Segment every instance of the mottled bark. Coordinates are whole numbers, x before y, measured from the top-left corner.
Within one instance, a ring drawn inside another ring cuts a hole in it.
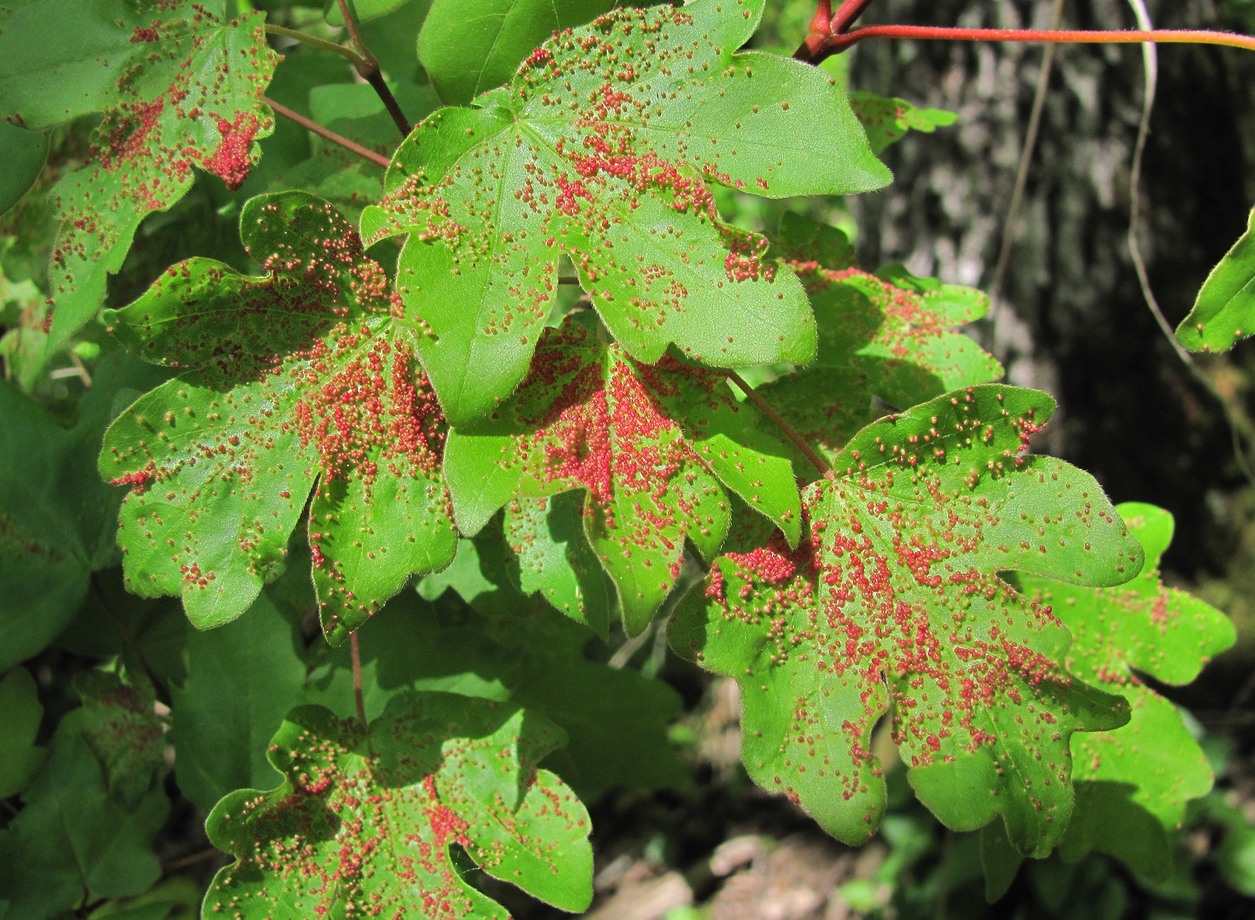
[[[1126,245],[1129,211],[1129,170],[1143,98],[1142,54],[1137,46],[1059,46],[1022,207],[1012,227],[1016,240],[994,319],[977,333],[1007,363],[1011,382],[1044,388],[1059,398],[1061,410],[1042,446],[1093,471],[1116,500],[1153,500],[1177,513],[1182,538],[1174,562],[1185,570],[1207,564],[1221,532],[1206,504],[1208,492],[1238,485],[1229,430],[1214,399],[1192,379],[1165,340],[1142,298]],[[919,273],[990,288],[1043,51],[1042,46],[870,41],[851,51],[852,86],[958,112],[958,124],[931,137],[911,136],[885,153],[898,179],[889,190],[854,201],[864,262],[902,261]],[[1255,191],[1255,55],[1214,47],[1160,46],[1160,87],[1144,169],[1141,239],[1155,293],[1173,325],[1184,316],[1208,270],[1242,232]],[[1012,4],[877,0],[863,22],[1045,28],[1050,22],[1051,0]],[[1119,0],[1065,0],[1064,28],[1130,28],[1136,25],[1130,7]],[[1159,27],[1238,26],[1221,18],[1212,0],[1151,3],[1151,17]]]

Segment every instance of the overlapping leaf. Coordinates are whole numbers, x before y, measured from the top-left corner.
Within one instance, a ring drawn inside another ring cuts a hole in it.
[[[259,13],[224,22],[195,1],[83,4],[77,0],[48,0],[19,8],[0,27],[0,87],[6,119],[37,129],[92,112],[104,112],[87,165],[59,183],[60,225],[49,274],[56,302],[49,345],[58,345],[90,319],[104,297],[106,276],[121,266],[139,222],[151,212],[168,209],[191,188],[194,166],[218,175],[233,189],[242,183],[255,157],[254,140],[271,132],[271,115],[259,100],[279,58],[267,46]]]
[[[778,443],[755,432],[753,413],[737,404],[721,375],[668,360],[655,367],[635,363],[620,346],[606,344],[576,318],[559,330],[548,330],[538,347],[532,373],[515,399],[493,418],[449,434],[444,470],[461,531],[476,534],[495,512],[516,497],[544,497],[575,489],[586,489],[584,527],[588,540],[616,587],[625,625],[633,634],[644,628],[676,582],[687,539],[707,558],[712,557],[727,532],[730,514],[724,484],[777,523],[796,541],[800,518],[797,489],[790,464]]]
[[[1190,351],[1226,351],[1238,341],[1255,333],[1255,208],[1248,217],[1248,229],[1214,268],[1205,281],[1190,312],[1176,330],[1177,340]]]
[[[888,98],[865,92],[851,92],[850,97],[851,106],[865,129],[873,152],[878,154],[913,130],[932,133],[936,128],[950,126],[956,121],[957,116],[951,112],[929,108],[919,108],[899,98]]]
[[[1191,682],[1209,659],[1234,643],[1232,621],[1206,603],[1162,584],[1157,564],[1172,539],[1172,515],[1149,504],[1123,504],[1116,508],[1144,548],[1147,561],[1139,577],[1114,588],[1086,588],[1023,575],[1018,580],[1026,593],[1050,607],[1075,637],[1066,661],[1070,673],[1124,696],[1130,704],[1131,722],[1118,730],[1077,735],[1072,746],[1079,807],[1060,845],[1061,855],[1072,861],[1095,849],[1112,853],[1148,877],[1161,877],[1168,871],[1171,853],[1167,833],[1181,826],[1187,801],[1207,794],[1214,780],[1208,762],[1174,705],[1145,684],[1141,674],[1171,686]]]
[[[252,199],[242,214],[242,239],[269,274],[245,277],[216,262],[197,258],[174,266],[136,303],[106,315],[119,337],[137,351],[176,366],[196,368],[142,397],[109,428],[99,464],[104,478],[133,487],[122,506],[120,535],[129,582],[139,594],[181,594],[189,617],[201,628],[227,623],[248,608],[279,559],[312,490],[308,537],[313,554],[313,573],[326,633],[336,642],[403,586],[412,573],[442,567],[452,558],[456,546],[439,469],[444,430],[438,407],[413,357],[412,333],[393,322],[393,302],[382,268],[363,256],[356,233],[328,204],[301,192]]]
[[[699,0],[681,9],[619,10],[581,29],[561,33],[532,54],[507,87],[478,97],[475,108],[443,109],[421,124],[397,153],[387,176],[384,203],[363,213],[363,234],[370,242],[395,233],[408,233],[397,276],[409,323],[430,332],[418,344],[449,421],[458,426],[490,410],[520,383],[554,300],[558,254],[569,255],[606,326],[632,357],[652,364],[672,342],[691,357],[722,366],[809,360],[815,348],[813,323],[798,279],[764,256],[765,242],[722,224],[713,205],[709,181],[772,197],[864,191],[884,184],[890,176],[872,155],[844,96],[823,73],[794,61],[762,53],[734,53],[754,32],[763,0]]]
[[[980,318],[988,309],[988,298],[974,289],[917,278],[898,266],[888,266],[874,275],[856,269],[848,242],[840,232],[789,213],[782,225],[780,251],[806,284],[819,328],[818,357],[813,364],[762,388],[760,393],[786,416],[808,442],[831,461],[851,436],[878,414],[872,397],[899,408],[914,405],[954,389],[998,380],[1002,375],[1001,365],[969,338],[952,329]]]
[[[1076,681],[1062,667],[1070,637],[1058,620],[1008,587],[996,573],[1019,569],[1086,584],[1117,585],[1138,572],[1142,553],[1091,476],[1052,458],[1022,455],[1029,437],[1047,420],[1054,403],[1039,392],[989,385],[957,392],[880,421],[861,431],[838,457],[836,479],[819,481],[804,493],[810,529],[795,552],[779,541],[719,559],[704,584],[683,600],[672,627],[672,645],[706,667],[737,678],[743,690],[743,760],[757,783],[795,799],[835,836],[853,842],[865,840],[878,823],[886,801],[881,769],[871,750],[871,732],[886,712],[917,795],[948,827],[979,828],[1001,814],[1014,845],[1026,853],[1046,853],[1062,833],[1073,805],[1068,740],[1074,731],[1113,728],[1127,719],[1125,701]]]
[[[586,908],[592,896],[588,813],[560,779],[535,764],[560,742],[561,734],[549,722],[515,707],[442,693],[399,694],[369,729],[338,719],[321,707],[305,706],[292,711],[270,746],[270,759],[286,780],[274,791],[240,790],[219,801],[208,819],[209,838],[237,860],[219,872],[205,901],[204,914],[228,909],[246,916],[342,916],[351,911],[383,916],[506,917],[504,909],[464,881],[450,849],[459,845],[487,874],[511,882],[544,901],[572,912]]]

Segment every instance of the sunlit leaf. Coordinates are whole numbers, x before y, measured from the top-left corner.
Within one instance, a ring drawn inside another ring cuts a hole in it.
[[[705,582],[683,600],[670,631],[674,648],[708,668],[738,678],[743,692],[742,756],[751,775],[763,787],[789,795],[840,840],[862,842],[876,829],[886,802],[881,767],[871,749],[871,732],[886,713],[917,797],[949,827],[974,830],[1001,816],[1016,847],[1026,853],[1046,853],[1063,832],[1072,806],[1068,741],[1074,731],[1113,728],[1128,719],[1126,702],[1070,678],[1062,666],[1070,636],[1058,620],[1011,589],[996,573],[1006,570],[1037,572],[1080,583],[1113,585],[1129,579],[1142,564],[1142,553],[1091,476],[1052,458],[1023,455],[1029,438],[1049,418],[1054,402],[1034,391],[987,385],[945,396],[875,423],[857,434],[836,460],[837,477],[812,485],[803,495],[810,522],[797,551],[778,540],[719,558]]]
[[[1123,695],[1130,703],[1131,722],[1118,730],[1080,735],[1073,739],[1074,779],[1081,805],[1060,844],[1061,855],[1072,861],[1095,849],[1115,855],[1147,877],[1163,877],[1169,869],[1170,849],[1167,834],[1181,825],[1187,800],[1205,795],[1214,782],[1208,762],[1174,705],[1145,684],[1144,676],[1172,686],[1191,682],[1210,658],[1232,645],[1235,635],[1232,621],[1206,603],[1162,584],[1157,564],[1172,538],[1173,520],[1169,513],[1151,505],[1128,503],[1116,508],[1145,550],[1146,563],[1139,577],[1116,588],[1088,588],[1027,576],[1017,578],[1024,591],[1040,603],[1049,605],[1074,636],[1066,664],[1077,677]]]
[[[49,271],[55,303],[49,347],[62,343],[92,317],[104,297],[107,275],[120,269],[140,221],[148,214],[170,208],[192,185],[195,167],[220,176],[230,189],[240,186],[256,157],[255,141],[273,128],[269,109],[259,102],[279,57],[267,46],[260,13],[225,22],[192,0],[138,4],[81,3],[76,0],[51,0],[24,6],[0,27],[0,115],[21,125],[38,128],[92,112],[103,112],[85,168],[66,175],[58,185],[60,225]]]
[[[466,883],[450,851],[457,845],[488,874],[515,884],[542,900],[569,911],[583,910],[591,899],[592,859],[587,812],[561,780],[535,764],[560,742],[561,733],[543,719],[512,706],[440,693],[398,694],[369,729],[311,705],[293,710],[273,740],[269,756],[285,783],[273,791],[239,790],[217,803],[206,824],[211,841],[236,859],[214,879],[204,906],[205,915],[228,909],[245,915],[340,916],[352,905],[374,914],[455,917],[505,917],[504,909]]]
[[[1214,268],[1205,281],[1190,312],[1176,330],[1177,340],[1190,351],[1221,351],[1229,349],[1238,341],[1255,333],[1255,208],[1248,218],[1248,229]]]
[[[778,444],[754,433],[753,410],[737,404],[721,375],[667,359],[655,368],[633,362],[619,345],[607,345],[576,319],[560,330],[548,331],[537,350],[532,374],[515,399],[494,418],[449,434],[444,470],[461,531],[473,535],[514,496],[544,497],[575,489],[586,490],[583,530],[616,588],[624,622],[630,633],[644,628],[676,582],[687,539],[708,559],[716,552],[729,526],[726,485],[796,538],[800,518],[797,489],[791,467]]]
[[[135,304],[106,314],[117,335],[135,351],[175,366],[195,368],[140,398],[108,430],[99,466],[104,478],[133,488],[122,505],[120,541],[131,586],[141,595],[180,594],[192,622],[202,628],[226,623],[247,609],[285,550],[312,490],[308,535],[313,554],[313,574],[326,633],[337,642],[418,572],[444,567],[453,556],[455,541],[439,469],[444,430],[438,407],[413,357],[412,333],[393,322],[394,303],[381,267],[363,255],[355,232],[329,205],[301,192],[252,199],[242,215],[242,239],[269,274],[245,277],[216,262],[196,258],[173,267]]]
[[[772,197],[866,191],[888,181],[841,92],[824,74],[799,62],[759,52],[735,53],[752,33],[761,14],[762,0],[699,0],[681,9],[622,10],[554,39],[532,54],[508,87],[478,97],[474,108],[443,109],[427,119],[398,151],[387,174],[384,203],[363,213],[363,234],[370,243],[394,233],[408,234],[397,272],[407,322],[425,333],[418,341],[424,364],[450,421],[458,426],[488,411],[520,384],[554,302],[558,254],[568,254],[610,334],[635,358],[652,364],[673,343],[690,356],[719,367],[811,359],[814,351],[814,326],[798,279],[765,256],[765,241],[722,223],[714,207],[709,182]]]

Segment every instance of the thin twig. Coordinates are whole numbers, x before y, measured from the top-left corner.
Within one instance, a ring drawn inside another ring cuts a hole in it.
[[[364,702],[362,668],[359,639],[357,630],[353,630],[350,634],[350,646],[352,666],[355,700],[358,717],[364,729],[368,726],[368,722]]]
[[[300,31],[281,26],[267,23],[264,28],[267,34],[284,37],[325,50],[346,58],[360,71],[365,61],[357,52],[347,46],[316,37]]]
[[[386,169],[390,166],[390,161],[385,157],[371,150],[320,125],[308,118],[288,108],[268,97],[263,97],[263,101],[277,113],[300,125],[310,131]]]
[[[352,43],[361,57],[355,66],[358,72],[376,92],[403,137],[407,137],[412,129],[412,122],[407,118],[383,77],[378,61],[370,51],[362,38],[355,18],[346,0],[338,0],[339,9]]]
[[[1145,43],[1168,44],[1174,43],[1216,45],[1255,50],[1255,37],[1214,30],[1056,30],[973,28],[899,25],[877,25],[863,27],[828,36],[824,46],[806,60],[816,63],[833,54],[841,53],[861,41],[872,38],[888,38],[908,40],[981,41],[999,41],[1068,44],[1140,44]]]
[[[1036,86],[1023,146],[1011,198],[1004,221],[1002,239],[992,282],[988,291],[992,306],[990,316],[996,329],[996,322],[1001,290],[1016,237],[1015,221],[1022,203],[1028,175],[1039,132],[1044,103],[1057,46],[1049,43],[1044,50],[1041,67]],[[1051,29],[1057,29],[1062,17],[1064,0],[1054,0],[1051,12]]]
[[[786,419],[782,416],[733,370],[725,369],[721,372],[742,391],[750,402],[781,430],[781,431],[811,463],[824,478],[834,479],[835,475],[826,460],[816,452]]]

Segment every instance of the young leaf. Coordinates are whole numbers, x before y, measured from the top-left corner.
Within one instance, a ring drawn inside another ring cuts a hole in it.
[[[191,0],[154,4],[98,3],[85,6],[73,0],[53,0],[28,5],[10,16],[0,33],[0,96],[5,99],[3,116],[15,123],[39,128],[90,112],[104,111],[85,168],[66,175],[58,185],[60,224],[49,272],[56,303],[48,347],[60,345],[91,318],[104,297],[107,275],[120,269],[140,220],[148,214],[170,208],[192,186],[194,166],[221,177],[232,190],[242,183],[255,157],[254,141],[271,132],[271,114],[259,101],[279,58],[266,44],[260,13],[225,22]]]
[[[1017,578],[1024,591],[1040,603],[1049,605],[1074,636],[1066,663],[1071,674],[1125,696],[1132,712],[1129,724],[1117,730],[1081,735],[1073,739],[1074,773],[1080,807],[1060,843],[1060,853],[1071,862],[1096,849],[1115,855],[1146,877],[1163,877],[1169,869],[1170,849],[1166,834],[1182,825],[1187,800],[1205,795],[1214,781],[1208,762],[1174,705],[1144,683],[1140,674],[1172,686],[1191,682],[1210,658],[1234,644],[1235,633],[1232,621],[1204,602],[1162,584],[1157,563],[1171,541],[1174,521],[1169,513],[1152,505],[1128,503],[1116,508],[1145,550],[1146,563],[1138,578],[1115,588],[1087,588],[1024,575]]]
[[[714,555],[728,530],[729,510],[722,482],[797,538],[800,517],[797,490],[790,465],[778,444],[759,450],[752,435],[752,411],[737,404],[721,375],[668,359],[654,368],[636,363],[618,345],[606,345],[574,318],[561,330],[547,330],[537,350],[532,373],[515,399],[490,420],[450,433],[445,458],[445,474],[461,531],[475,535],[498,510],[517,496],[540,498],[579,488],[586,490],[583,530],[616,588],[625,626],[632,634],[642,631],[676,582],[687,538],[706,559]]]
[[[475,96],[506,82],[528,55],[555,32],[585,23],[624,4],[616,0],[565,0],[561,4],[548,0],[479,0],[471,9],[461,0],[434,0],[423,23],[418,46],[419,59],[444,102],[450,105],[466,104]]]
[[[1255,333],[1255,208],[1248,218],[1248,228],[1207,277],[1190,312],[1176,329],[1177,340],[1190,351],[1226,351],[1238,341]]]
[[[865,129],[873,153],[878,154],[905,136],[909,129],[931,133],[937,128],[951,126],[958,117],[952,112],[928,108],[918,108],[902,99],[888,98],[865,92],[851,92],[849,98],[854,112]]]
[[[240,790],[225,797],[213,810],[206,825],[212,843],[236,858],[215,877],[203,907],[207,917],[219,910],[261,915],[269,911],[304,917],[342,914],[352,906],[368,913],[391,916],[505,917],[504,909],[465,883],[449,849],[456,843],[489,875],[511,882],[540,899],[570,912],[585,909],[591,900],[592,859],[587,812],[560,779],[535,764],[561,742],[561,733],[545,720],[515,707],[442,693],[402,694],[366,729],[355,721],[341,721],[321,707],[305,706],[292,711],[272,742],[269,757],[285,782],[274,791]]]
[[[444,428],[437,404],[413,359],[412,333],[394,323],[392,298],[382,268],[364,256],[354,230],[326,202],[295,192],[252,199],[243,211],[241,237],[269,274],[249,278],[211,260],[195,259],[174,266],[133,305],[105,314],[120,339],[139,353],[191,370],[140,398],[107,432],[99,466],[105,479],[133,487],[122,506],[120,541],[129,582],[138,594],[181,594],[189,617],[200,629],[223,624],[238,616],[254,601],[271,568],[284,556],[291,531],[313,491],[308,517],[314,576],[325,633],[338,642],[417,573],[446,566],[457,548],[439,469]]]
[[[442,109],[420,125],[396,154],[387,175],[383,203],[363,212],[363,235],[370,243],[396,233],[409,234],[397,270],[408,322],[426,332],[418,346],[447,416],[455,427],[487,412],[522,382],[541,329],[553,308],[558,254],[568,253],[606,326],[633,358],[653,364],[673,342],[687,355],[720,367],[811,359],[814,349],[813,321],[797,278],[765,257],[763,241],[721,223],[707,183],[714,182],[770,197],[850,193],[879,187],[888,181],[840,91],[821,72],[792,60],[757,52],[735,53],[753,32],[762,10],[762,0],[699,0],[681,9],[621,10],[551,40],[532,54],[507,87],[479,97],[474,108]]]
[[[1072,806],[1068,741],[1074,731],[1113,728],[1127,719],[1125,702],[1072,679],[1061,665],[1070,638],[1058,620],[1011,589],[996,573],[1021,569],[1088,584],[1115,585],[1138,572],[1143,555],[1091,476],[1052,458],[1022,456],[1029,437],[1048,419],[1054,404],[1044,393],[987,385],[946,396],[877,422],[860,432],[837,458],[835,479],[818,482],[803,494],[811,525],[797,551],[777,539],[753,551],[719,558],[702,587],[691,592],[676,611],[671,633],[672,646],[705,667],[737,678],[743,689],[743,761],[759,785],[788,794],[842,841],[862,842],[876,829],[886,801],[881,769],[870,747],[871,732],[886,711],[918,798],[950,828],[975,829],[1002,815],[1015,846],[1027,853],[1046,853],[1062,833]]]

